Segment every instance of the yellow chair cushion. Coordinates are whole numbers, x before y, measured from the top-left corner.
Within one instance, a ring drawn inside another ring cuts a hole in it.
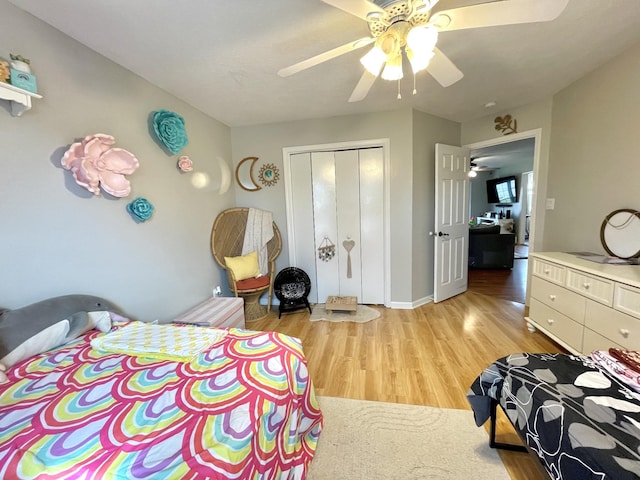
[[[254,251],[242,256],[232,257],[224,257],[226,267],[232,271],[235,279],[237,281],[259,276],[260,272],[258,260],[258,255],[257,251]]]

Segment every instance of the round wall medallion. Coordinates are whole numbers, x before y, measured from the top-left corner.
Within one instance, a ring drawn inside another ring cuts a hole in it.
[[[259,179],[262,184],[269,187],[275,185],[279,179],[279,172],[277,168],[274,164],[265,164],[260,168],[259,175]]]
[[[609,255],[624,259],[640,257],[640,212],[633,209],[621,209],[611,212],[604,220],[601,227],[600,236],[603,247]]]

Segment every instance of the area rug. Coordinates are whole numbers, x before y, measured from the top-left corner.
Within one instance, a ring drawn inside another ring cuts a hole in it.
[[[311,321],[347,322],[351,322],[362,323],[370,321],[381,316],[381,313],[376,309],[363,305],[357,305],[356,313],[339,311],[327,311],[324,304],[317,304],[312,307],[312,312],[309,319]]]
[[[345,399],[329,397],[319,397],[320,407],[324,416],[324,429],[320,436],[316,454],[310,466],[308,480],[362,479],[373,480],[477,479],[510,480],[509,476],[496,451],[490,448],[488,435],[484,429],[476,427],[472,411]]]

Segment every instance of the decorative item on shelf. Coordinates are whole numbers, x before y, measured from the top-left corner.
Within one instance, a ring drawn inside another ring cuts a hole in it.
[[[503,117],[496,117],[494,121],[496,123],[495,128],[496,131],[501,131],[505,135],[517,133],[517,120],[510,115],[506,115]]]
[[[246,157],[240,161],[236,167],[235,172],[236,181],[241,188],[247,191],[252,191],[250,192],[261,190],[262,187],[256,183],[254,176],[253,169],[256,162],[259,158],[257,157]],[[248,164],[248,169],[246,168]]]
[[[142,197],[137,197],[137,198],[128,204],[127,203],[126,209],[137,222],[144,222],[150,219],[154,211],[154,206],[146,199]]]
[[[335,257],[336,250],[335,246],[331,241],[328,236],[325,236],[317,250],[318,250],[318,258],[324,262],[328,262]]]
[[[131,191],[131,185],[124,175],[131,175],[139,166],[139,162],[133,154],[123,149],[114,147],[115,141],[114,136],[98,133],[85,137],[81,142],[73,143],[62,157],[61,163],[63,168],[71,171],[76,182],[97,196],[100,192],[100,187],[109,194],[115,197],[127,197]]]
[[[36,76],[33,74],[12,68],[10,69],[11,76],[11,84],[16,87],[27,91],[33,93],[38,93]]]
[[[259,179],[262,184],[268,187],[275,185],[279,179],[279,172],[276,166],[272,163],[268,163],[263,165],[260,169],[259,174]]]
[[[31,73],[30,64],[30,60],[18,54],[10,54],[11,63],[11,67],[22,72]]]
[[[2,58],[0,58],[0,82],[5,83],[9,83],[10,76],[11,74],[10,69],[11,71],[10,65],[8,61]]]
[[[193,163],[189,156],[184,155],[179,157],[177,165],[179,169],[183,172],[191,172],[193,169]]]
[[[185,122],[183,117],[176,113],[162,109],[155,112],[153,116],[153,126],[157,137],[170,153],[177,154],[188,144],[188,140],[185,128]]]

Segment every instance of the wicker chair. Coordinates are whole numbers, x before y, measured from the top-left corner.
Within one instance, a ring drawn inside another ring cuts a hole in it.
[[[306,308],[312,313],[310,305],[307,298],[310,292],[311,284],[309,277],[302,269],[295,267],[287,267],[279,272],[275,278],[274,283],[274,292],[279,301],[279,319],[283,312]]]
[[[241,255],[248,212],[249,208],[231,208],[220,213],[214,223],[211,236],[211,248],[213,256],[218,265],[226,271],[229,287],[236,297],[243,297],[245,303],[244,308],[246,321],[251,321],[259,319],[270,313],[273,290],[273,284],[275,268],[275,260],[280,254],[282,247],[281,235],[274,221],[273,226],[274,236],[267,244],[269,266],[267,275],[260,277],[236,281],[231,270],[226,267],[224,257],[233,257]],[[268,290],[268,300],[267,309],[259,304],[260,297]]]

